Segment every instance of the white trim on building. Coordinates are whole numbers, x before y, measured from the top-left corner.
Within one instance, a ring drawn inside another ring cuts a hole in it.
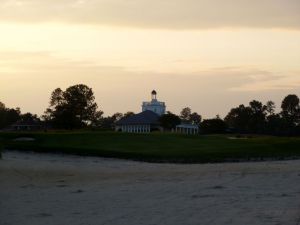
[[[199,133],[199,126],[194,124],[181,124],[176,126],[176,130],[175,130],[177,133],[181,133],[191,135],[195,135]]]
[[[116,131],[118,131],[130,133],[150,133],[151,131],[151,125],[120,125],[116,127]]]

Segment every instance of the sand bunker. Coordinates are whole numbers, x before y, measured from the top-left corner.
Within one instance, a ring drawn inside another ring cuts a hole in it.
[[[123,225],[221,225],[225,224],[236,225],[248,224],[255,225],[298,225],[300,221],[300,160],[291,161],[192,165],[155,164],[118,160],[85,157],[30,153],[23,153],[12,151],[3,153],[3,158],[0,162],[0,225],[40,225],[67,224],[78,225],[83,224],[96,225],[100,224]]]
[[[22,137],[14,139],[14,141],[35,141],[35,139],[33,138],[25,137]]]

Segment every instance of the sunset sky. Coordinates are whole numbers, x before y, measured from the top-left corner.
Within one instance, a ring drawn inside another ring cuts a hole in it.
[[[99,108],[109,115],[115,112],[140,111],[142,101],[148,100],[153,89],[158,90],[158,99],[166,102],[168,110],[178,114],[183,107],[188,106],[206,118],[219,114],[223,117],[233,107],[242,103],[247,104],[250,100],[255,99],[265,102],[270,99],[275,101],[278,107],[284,96],[290,93],[300,95],[300,0],[137,0],[0,0],[0,100],[8,107],[21,107],[23,113],[28,111],[41,115],[48,105],[50,94],[57,87],[65,88],[73,84],[83,83],[93,88]]]

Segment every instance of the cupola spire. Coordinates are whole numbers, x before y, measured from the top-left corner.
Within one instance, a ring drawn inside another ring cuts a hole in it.
[[[152,100],[157,100],[157,93],[154,89],[151,93],[151,96]]]

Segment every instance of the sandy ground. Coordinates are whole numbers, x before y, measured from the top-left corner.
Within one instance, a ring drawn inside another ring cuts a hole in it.
[[[0,162],[0,225],[7,225],[106,225],[221,225],[225,224],[236,225],[300,225],[300,160],[290,161],[247,163],[235,163],[194,165],[155,164],[109,159],[46,154],[28,153],[10,151],[3,154],[3,158]]]

